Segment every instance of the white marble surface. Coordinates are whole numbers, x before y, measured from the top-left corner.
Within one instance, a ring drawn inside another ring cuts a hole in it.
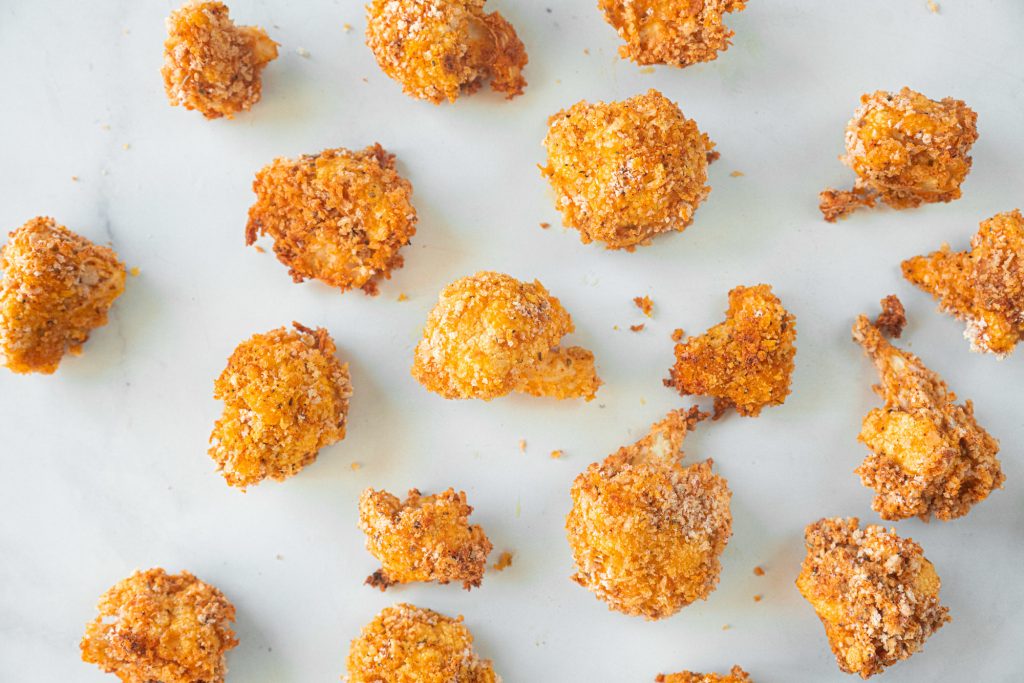
[[[128,264],[142,269],[80,358],[69,359],[54,377],[0,375],[0,681],[112,681],[79,660],[77,642],[101,592],[136,568],[188,569],[222,589],[237,605],[240,646],[229,655],[229,681],[252,683],[332,681],[342,675],[348,642],[379,609],[399,599],[466,616],[481,651],[508,681],[650,681],[659,670],[747,668],[759,683],[842,681],[819,624],[794,587],[805,524],[827,514],[879,521],[853,470],[866,451],[855,439],[863,415],[877,403],[869,388],[877,377],[847,332],[854,316],[896,291],[909,308],[906,343],[976,406],[978,418],[1002,443],[1007,486],[958,522],[898,522],[898,531],[919,540],[940,573],[953,620],[929,641],[924,652],[885,674],[891,681],[1018,681],[1024,668],[1022,467],[1024,350],[1003,362],[970,353],[957,323],[899,277],[898,261],[948,242],[963,248],[983,217],[1024,205],[1022,5],[1018,0],[940,0],[941,15],[929,13],[925,0],[755,0],[729,23],[738,31],[735,45],[714,64],[647,74],[616,57],[617,38],[589,0],[491,0],[515,23],[531,54],[526,95],[510,103],[484,93],[441,108],[408,99],[378,69],[363,42],[361,1],[234,0],[235,20],[264,25],[283,48],[265,73],[264,99],[251,113],[216,123],[166,103],[159,71],[168,1],[1,0],[0,5],[0,226],[6,231],[41,213],[99,241],[110,240]],[[735,525],[718,591],[669,620],[651,624],[614,613],[567,579],[572,565],[562,528],[572,477],[684,401],[660,385],[671,362],[671,329],[699,332],[720,319],[733,285],[769,281],[799,321],[797,366],[790,399],[755,420],[730,418],[700,427],[688,443],[691,457],[713,457],[732,488]],[[723,158],[711,168],[712,193],[689,229],[632,254],[607,252],[562,229],[537,169],[547,116],[577,100],[627,97],[650,87],[661,88],[718,143]],[[403,268],[377,298],[335,292],[317,283],[294,285],[274,256],[244,248],[243,232],[253,173],[272,158],[340,146],[358,148],[378,140],[399,156],[422,221]],[[606,385],[589,405],[513,397],[492,402],[446,402],[420,388],[407,373],[418,330],[443,284],[485,267],[543,281],[576,318],[575,340],[595,350]],[[225,486],[204,451],[219,406],[210,396],[213,379],[239,340],[293,320],[329,328],[351,366],[355,388],[349,434],[298,477],[240,493]],[[906,84],[934,97],[957,96],[978,110],[980,134],[962,201],[909,212],[866,211],[836,226],[823,223],[815,206],[819,188],[852,180],[840,163],[843,128],[862,92]],[[361,582],[376,567],[355,527],[357,495],[368,485],[393,490],[464,488],[497,549],[515,551],[514,565],[473,592],[424,584],[378,593]],[[655,300],[656,315],[640,335],[621,330],[643,320],[630,298],[647,293]]]

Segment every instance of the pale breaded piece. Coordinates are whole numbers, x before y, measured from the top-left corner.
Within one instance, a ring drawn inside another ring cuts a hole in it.
[[[16,373],[54,373],[66,352],[79,355],[92,330],[107,324],[109,308],[125,289],[126,269],[112,249],[94,244],[47,217],[36,217],[10,233],[8,243],[0,249],[0,269],[4,270],[0,284],[0,362]]]
[[[229,623],[235,620],[235,608],[219,590],[201,581],[187,571],[171,576],[159,567],[134,574],[116,584],[102,596],[98,605],[99,616],[87,625],[80,647],[83,661],[98,665],[103,671],[117,675],[124,683],[223,683],[227,669],[225,653],[239,644]]]
[[[387,492],[367,488],[361,496],[359,503],[359,527],[366,535],[366,548],[383,566],[367,579],[366,583],[384,590],[394,584],[417,582],[434,582],[446,584],[452,581],[462,581],[464,589],[480,586],[486,567],[487,557],[493,546],[480,526],[468,524],[473,508],[466,503],[466,494],[449,489],[443,493],[422,497],[418,489],[411,489],[405,502]]]
[[[480,659],[472,647],[473,637],[460,616],[454,619],[430,610],[402,602],[384,609],[363,629],[359,637],[352,641],[347,661],[348,683],[500,683],[500,678],[494,672],[491,661]]]
[[[200,111],[208,120],[223,117],[232,118],[234,114],[250,109],[261,98],[261,73],[265,66],[278,56],[278,44],[269,38],[262,28],[250,26],[236,26],[229,17],[229,10],[223,3],[215,1],[190,0],[167,18],[168,37],[164,45],[164,61],[162,73],[168,98],[172,105]]]
[[[758,416],[763,408],[770,405],[781,405],[790,391],[791,376],[794,368],[796,329],[795,317],[786,310],[767,284],[760,284],[752,287],[739,286],[729,292],[729,305],[724,322],[714,326],[701,336],[690,338],[674,346],[676,361],[665,384],[676,389],[680,394],[709,395],[715,398],[715,418],[733,406],[741,416]]]
[[[214,398],[224,401],[224,412],[211,433],[209,453],[229,485],[243,488],[258,484],[267,477],[281,481],[295,474],[316,460],[318,450],[344,439],[349,401],[352,391],[347,364],[342,364],[335,356],[336,346],[324,328],[310,329],[294,322],[295,331],[282,327],[263,334],[256,334],[236,348],[214,386]]]
[[[681,447],[687,431],[707,416],[695,408],[670,412],[666,418],[652,426],[649,435],[588,467],[572,484],[573,506],[566,520],[567,535],[577,571],[571,578],[607,603],[610,609],[655,621],[672,615],[697,599],[706,599],[717,585],[721,568],[719,559],[731,534],[730,492],[725,479],[712,473],[712,460],[681,467]]]
[[[1004,356],[1011,352],[1024,335],[1024,218],[1019,209],[996,215],[982,222],[971,242],[972,250],[965,252],[951,252],[947,244],[929,256],[921,256],[903,261],[903,275],[911,282],[939,299],[941,309],[966,322],[965,337],[970,341],[972,350]]]
[[[367,6],[366,42],[384,73],[401,84],[406,94],[438,104],[445,100],[453,102],[461,95],[475,93],[488,78],[492,89],[505,95],[509,99],[521,94],[527,82],[521,73],[528,61],[528,56],[512,25],[499,12],[485,13],[485,0],[373,0]]]
[[[677,106],[654,89],[624,101],[591,103],[582,101],[549,118],[549,130],[544,142],[547,149],[547,166],[540,171],[549,180],[565,225],[577,229],[583,243],[602,242],[606,248],[632,250],[637,246],[649,244],[653,237],[665,232],[682,231],[692,222],[694,213],[712,189],[706,184],[708,162],[715,157],[714,145],[692,120],[686,118]]]
[[[697,673],[688,671],[672,674],[660,674],[655,678],[656,683],[753,683],[747,672],[737,665],[731,669],[730,673],[726,675]]]
[[[584,398],[589,401],[594,397],[601,383],[596,371],[594,353],[581,347],[575,346],[563,348],[555,348],[542,355],[537,363],[523,368],[513,391],[539,397],[550,397],[558,399]]]
[[[965,515],[974,504],[983,500],[995,489],[1001,488],[1005,478],[997,456],[999,445],[975,420],[971,401],[955,404],[956,396],[939,376],[925,367],[917,356],[893,347],[863,314],[853,326],[853,338],[874,362],[881,376],[881,385],[874,388],[885,401],[885,407],[872,409],[865,418],[859,438],[871,451],[856,471],[864,484],[877,492],[871,506],[883,519],[896,520],[917,516],[926,521],[933,515],[943,521]]]
[[[807,554],[796,584],[802,595],[811,603],[823,624],[831,647],[841,670],[867,678],[919,651],[927,638],[949,620],[948,609],[939,604],[940,581],[932,564],[924,558],[922,548],[911,539],[904,539],[880,526],[870,525],[861,530],[857,518],[830,518],[809,525],[805,532]]]
[[[395,158],[377,143],[359,152],[342,149],[329,149],[315,155],[304,155],[295,160],[278,158],[259,172],[252,186],[258,199],[250,209],[245,244],[252,245],[260,235],[269,235],[274,241],[273,249],[279,261],[286,265],[295,283],[312,277],[343,291],[358,287],[371,296],[377,294],[378,280],[390,278],[391,271],[404,265],[400,249],[408,244],[415,231],[417,215],[411,203],[412,185],[395,171]]]

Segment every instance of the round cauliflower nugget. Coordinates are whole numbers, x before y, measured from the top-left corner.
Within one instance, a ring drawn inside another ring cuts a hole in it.
[[[610,608],[629,615],[641,615],[650,621],[669,617],[696,599],[706,599],[717,585],[721,568],[719,559],[731,534],[730,492],[724,479],[712,473],[712,460],[682,468],[680,449],[687,431],[706,416],[695,408],[676,411],[654,425],[647,436],[590,467],[575,479],[571,491],[573,505],[565,524],[577,571],[572,578],[608,604]]]
[[[119,677],[125,683],[223,683],[226,671],[225,653],[239,644],[229,624],[235,619],[235,608],[220,591],[187,572],[170,576],[162,569],[156,568],[143,572],[138,572],[116,584],[103,595],[98,606],[99,616],[88,625],[80,646],[83,660]]]
[[[382,70],[390,77],[400,83],[407,94],[438,104],[446,99],[452,103],[463,93],[470,94],[478,90],[486,79],[490,79],[492,89],[504,93],[509,99],[521,94],[526,82],[521,72],[528,60],[524,47],[511,24],[497,12],[484,13],[484,0],[373,0],[367,7],[366,41]]]
[[[619,102],[593,104],[583,101],[549,118],[549,130],[544,142],[547,149],[547,166],[541,169],[554,190],[557,209],[562,212],[565,225],[579,230],[582,243],[603,242],[607,248],[633,250],[636,246],[649,244],[652,238],[663,232],[684,230],[693,220],[693,214],[712,189],[706,185],[708,162],[717,156],[712,150],[714,145],[692,120],[687,119],[676,105],[655,89],[644,94]]]
[[[294,322],[295,332],[282,327],[263,334],[257,334],[237,347],[214,386],[214,397],[225,402],[223,417],[218,420],[211,435],[209,453],[229,485],[242,488],[259,483],[267,477],[283,481],[314,461],[319,450],[344,438],[351,387],[347,364],[340,363],[335,356],[336,346],[325,329],[310,329]]]

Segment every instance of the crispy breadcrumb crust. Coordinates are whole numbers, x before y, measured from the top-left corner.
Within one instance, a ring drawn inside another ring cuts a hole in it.
[[[655,683],[753,683],[748,673],[743,670],[740,666],[737,665],[732,667],[728,675],[710,674],[704,674],[687,671],[671,674],[660,674],[655,678]]]
[[[547,166],[540,169],[551,184],[564,224],[578,230],[583,243],[602,242],[607,248],[633,250],[637,246],[649,244],[653,237],[665,232],[682,231],[692,222],[694,213],[712,189],[707,184],[707,166],[713,154],[714,143],[664,95],[652,89],[645,94],[610,103],[581,101],[549,118],[549,130],[544,142],[547,152]]]
[[[399,250],[408,244],[415,233],[417,214],[411,203],[412,185],[395,171],[395,157],[376,143],[359,152],[338,148],[294,159],[278,158],[258,172],[252,186],[258,200],[250,209],[245,244],[252,245],[261,235],[269,235],[274,241],[274,251],[279,261],[287,266],[295,283],[312,277],[343,291],[358,287],[371,296],[378,294],[378,280],[390,278],[391,272],[404,264]]]
[[[795,354],[796,318],[788,312],[766,283],[750,287],[738,286],[729,292],[729,305],[724,322],[714,326],[701,336],[690,338],[676,345],[674,350],[676,361],[665,384],[676,389],[682,395],[707,395],[715,397],[715,418],[733,406],[741,416],[757,417],[765,406],[782,404],[789,393]]]
[[[165,42],[162,73],[168,98],[172,105],[200,111],[207,119],[232,118],[234,114],[250,109],[261,98],[261,73],[264,67],[278,56],[278,44],[269,38],[263,28],[248,26],[236,26],[229,17],[229,10],[222,2],[191,0],[167,17],[168,37]]]
[[[796,583],[803,596],[810,602],[821,620],[840,669],[867,678],[921,650],[926,639],[950,619],[947,608],[939,604],[940,579],[918,544],[880,526],[870,525],[861,530],[857,518],[830,518],[808,525],[805,532],[807,555]]]
[[[65,228],[49,217],[36,217],[10,233],[8,243],[0,249],[0,269],[4,270],[0,284],[0,362],[16,373],[54,373],[66,352],[79,355],[92,330],[107,324],[109,308],[125,289],[126,268],[111,248],[97,245]]]
[[[566,520],[567,535],[577,571],[571,578],[607,603],[610,609],[652,620],[666,618],[698,599],[706,599],[717,585],[721,569],[719,558],[731,534],[730,492],[725,479],[712,473],[712,460],[681,467],[681,449],[687,431],[707,416],[696,409],[671,411],[665,419],[651,426],[650,434],[589,467],[575,479],[571,491],[573,506]]]
[[[268,477],[280,481],[296,474],[316,459],[319,450],[344,438],[349,402],[352,391],[347,364],[343,364],[335,358],[336,346],[324,328],[311,329],[294,322],[294,331],[282,327],[263,334],[257,334],[239,345],[232,354],[225,369],[214,383],[214,398],[224,401],[224,412],[211,433],[209,453],[228,484],[242,489],[259,483]]]
[[[1010,353],[1024,336],[1024,218],[1019,209],[996,215],[982,222],[971,242],[971,250],[964,252],[951,252],[947,244],[929,256],[920,256],[904,261],[902,265],[903,274],[909,281],[939,299],[940,308],[967,323],[964,337],[970,341],[972,351],[992,353],[1002,357]]]
[[[528,56],[512,25],[499,12],[485,13],[483,0],[373,0],[367,7],[366,43],[373,53],[380,67],[387,75],[401,84],[406,94],[438,104],[445,100],[453,102],[462,94],[475,93],[486,80],[490,80],[491,88],[510,99],[521,94],[527,83],[521,72],[528,61]]]
[[[201,581],[187,571],[171,576],[159,567],[134,574],[116,584],[102,596],[98,605],[99,616],[87,625],[80,647],[83,661],[98,665],[104,672],[116,674],[124,683],[223,683],[226,670],[225,653],[239,644],[229,624],[235,619],[235,608],[219,590]]]
[[[905,315],[905,309],[902,303],[896,295],[888,295],[880,301],[882,310],[874,322],[874,326],[885,336],[889,338],[899,338],[907,322]]]
[[[856,471],[864,485],[876,491],[872,507],[885,520],[896,520],[917,516],[926,521],[933,515],[943,521],[965,515],[974,504],[983,500],[995,489],[1001,488],[1005,478],[997,455],[1000,445],[975,420],[971,401],[955,404],[956,396],[939,376],[927,368],[917,356],[893,347],[863,314],[853,326],[853,339],[863,347],[878,369],[882,384],[874,389],[885,402],[885,407],[872,409],[865,418],[859,438],[871,451]]]

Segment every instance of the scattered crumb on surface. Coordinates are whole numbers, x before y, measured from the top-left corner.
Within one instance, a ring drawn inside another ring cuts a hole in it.
[[[730,173],[731,178],[732,177],[741,177],[745,175],[744,173],[738,170],[735,170]]]
[[[542,222],[539,224],[542,229],[549,229],[552,225],[548,222]]]
[[[302,47],[296,48],[296,53],[301,57],[306,59],[310,58],[310,52],[306,49]]]
[[[492,566],[492,570],[500,572],[512,565],[513,553],[504,550],[499,556],[497,562]]]
[[[874,322],[875,327],[879,329],[885,337],[895,338],[899,338],[907,322],[904,307],[896,295],[892,294],[887,296],[880,301],[881,308],[881,312]]]
[[[675,343],[681,341],[685,334],[683,328],[676,328],[672,333],[671,338]]]
[[[358,462],[352,462],[350,465],[350,469],[353,471],[357,471],[361,469],[362,465]]]
[[[553,459],[558,459],[562,457],[563,457],[564,453],[562,450],[558,449],[559,450],[555,450],[551,451],[550,456]]]
[[[938,4],[933,0],[928,0],[927,5],[930,12],[937,14],[940,12],[940,8]]]
[[[348,23],[344,23],[342,27],[345,32],[347,33],[351,31],[353,27],[352,26],[352,25]]]
[[[404,293],[400,293],[398,297],[397,296],[397,301],[401,302],[408,301],[409,297]]]
[[[584,48],[583,53],[585,55],[590,55],[590,51],[588,48]]]
[[[634,332],[639,332],[645,329],[645,324],[641,323],[642,324],[632,325],[630,326],[630,330]]]
[[[614,331],[619,331],[619,329],[620,329],[618,325],[614,325],[613,328]]]
[[[722,627],[722,630],[725,631],[729,630],[731,627],[732,626],[728,624],[724,624]]]
[[[754,568],[753,573],[757,576],[764,576],[765,574],[765,570],[759,565]]]
[[[71,180],[74,182],[78,182],[79,178],[77,175],[73,175],[72,177],[71,175]]]
[[[140,271],[139,267],[135,266],[136,267],[132,267],[129,271],[129,274],[133,277],[138,277],[140,273]]]
[[[122,149],[126,151],[130,149],[130,144],[126,143],[125,142],[122,146]]]
[[[519,442],[519,447],[520,451],[525,453],[527,445],[527,443],[525,439],[520,439]]]
[[[647,66],[642,68],[638,71],[642,74],[651,74],[655,73],[655,70],[653,66]]]
[[[763,599],[763,595],[759,594],[755,594],[753,598],[755,602],[759,602]]]
[[[265,253],[265,249],[261,246],[257,245],[254,248],[258,253],[263,254]]]
[[[641,297],[634,297],[633,302],[644,314],[648,318],[652,317],[653,309],[653,302],[648,295]]]

